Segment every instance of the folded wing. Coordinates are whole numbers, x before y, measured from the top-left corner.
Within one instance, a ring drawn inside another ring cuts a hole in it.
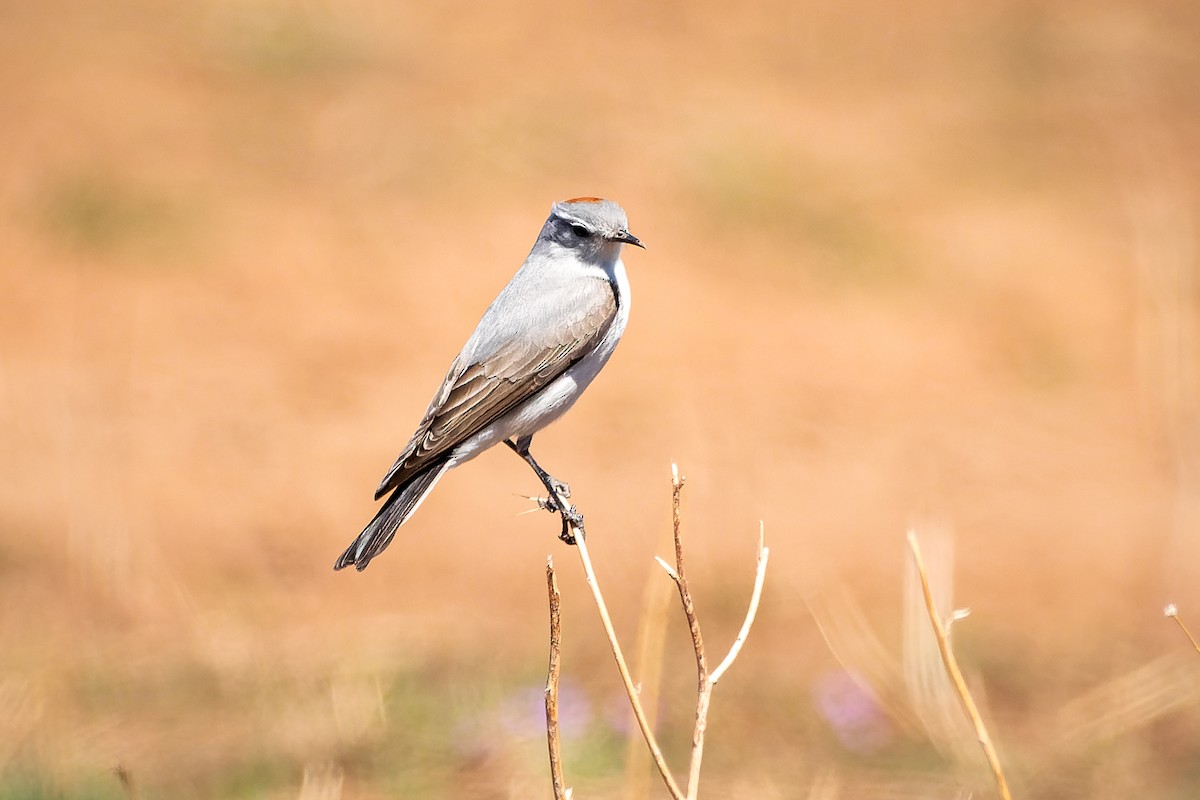
[[[384,477],[374,496],[378,499],[545,387],[580,359],[587,355],[602,339],[617,314],[616,296],[609,281],[588,277],[514,296],[502,294],[486,313],[470,342],[453,364],[407,447]]]

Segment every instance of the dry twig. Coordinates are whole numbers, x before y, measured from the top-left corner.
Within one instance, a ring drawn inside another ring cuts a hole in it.
[[[569,526],[584,570],[585,580],[591,591],[636,720],[657,768],[673,800],[686,800],[684,795],[671,773],[651,728],[639,698],[639,693],[633,681],[617,637],[593,568],[584,530],[563,513],[564,525]],[[559,491],[554,491],[554,498],[562,509],[572,508]]]
[[[1200,653],[1200,645],[1179,616],[1177,607],[1172,603],[1167,606],[1164,610],[1164,615],[1174,620],[1195,649]]]
[[[546,576],[549,599],[550,639],[550,649],[547,679],[545,690],[545,705],[548,746],[552,781],[555,800],[568,800],[571,794],[569,789],[565,787],[565,779],[563,775],[558,717],[558,693],[560,669],[561,635],[560,596],[552,559],[547,557]]]
[[[674,586],[668,582],[662,581],[656,565],[645,577],[637,635],[634,646],[632,669],[638,680],[639,696],[651,727],[655,729],[663,676],[668,614],[673,608]],[[651,783],[650,756],[639,737],[627,737],[623,788],[620,793],[624,800],[648,800],[651,796]],[[661,543],[655,549],[660,550],[670,544],[671,532],[667,527],[660,532]]]
[[[676,585],[692,639],[697,667],[697,698],[688,781],[688,800],[695,798],[698,787],[712,688],[707,663],[706,651],[684,567],[681,531],[681,496],[684,480],[679,474],[677,465],[672,463],[672,517],[675,555],[675,569],[669,568],[662,559],[658,559]]]
[[[1004,800],[1011,800],[1011,795],[993,744],[964,680],[950,645],[946,627],[937,611],[915,534],[909,532],[908,541],[920,580],[926,607],[947,675],[956,690],[965,713],[974,726],[977,738],[992,771],[1000,797]]]
[[[762,591],[770,549],[765,547],[761,522],[755,584],[745,620],[730,650],[716,670],[709,673],[704,643],[685,573],[681,532],[681,493],[684,480],[679,474],[677,465],[672,464],[673,506],[673,527],[675,550],[675,565],[674,569],[659,557],[658,562],[676,584],[692,637],[697,665],[698,693],[687,789],[687,800],[697,798],[709,709],[714,686],[738,655],[756,615]]]
[[[760,520],[759,529],[759,540],[755,582],[746,616],[735,640],[726,656],[710,676],[710,683],[715,685],[729,668],[740,652],[756,616],[763,588],[767,563],[769,556],[769,549],[765,545],[765,534],[763,524]]]
[[[707,720],[713,687],[737,657],[753,623],[761,597],[769,551],[764,545],[761,522],[756,578],[746,618],[730,650],[715,671],[709,672],[704,645],[685,574],[680,526],[680,495],[683,483],[676,465],[672,464],[673,488],[673,529],[676,559],[674,569],[661,559],[657,559],[677,586],[692,635],[698,670],[698,699],[686,796],[672,775],[654,735],[626,663],[592,565],[584,531],[570,516],[561,511],[565,532],[572,534],[584,571],[635,717],[656,766],[673,800],[696,800]],[[551,611],[551,658],[546,690],[547,731],[556,800],[571,796],[563,787],[557,716],[558,655],[561,642],[559,626],[559,598],[552,563],[548,561],[547,578]],[[557,489],[552,489],[558,509],[571,508]],[[539,503],[539,507],[551,509],[550,503]]]

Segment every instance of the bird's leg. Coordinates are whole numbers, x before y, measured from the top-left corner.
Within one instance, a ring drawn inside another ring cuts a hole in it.
[[[571,492],[569,484],[561,481],[547,473],[531,456],[529,448],[533,437],[530,435],[518,438],[515,442],[510,438],[504,442],[528,463],[551,494],[565,498],[570,498]]]
[[[568,484],[558,480],[541,468],[529,451],[532,436],[523,436],[516,440],[506,439],[504,443],[528,463],[550,494],[544,503],[539,499],[539,505],[550,511],[560,514],[562,521],[562,531],[559,538],[567,544],[575,544],[575,537],[571,529],[577,529],[582,536],[584,534],[583,515],[577,511],[576,507],[567,503],[566,498],[570,498],[570,490]]]
[[[560,513],[564,504],[559,502],[560,498],[570,498],[570,492],[569,485],[556,479],[540,467],[529,451],[532,436],[525,436],[515,441],[508,439],[504,441],[511,449],[525,460],[533,470],[550,494],[544,501],[539,500],[538,504],[555,513]]]

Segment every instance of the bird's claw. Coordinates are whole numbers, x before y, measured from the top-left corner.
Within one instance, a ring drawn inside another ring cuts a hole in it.
[[[561,541],[568,545],[576,545],[577,541],[575,533],[578,532],[580,538],[586,535],[584,528],[583,515],[577,511],[576,506],[572,506],[567,509],[560,512],[562,517],[562,531],[559,537]]]
[[[523,513],[530,513],[540,510],[552,513],[560,513],[560,509],[556,500],[552,497],[529,496],[521,495],[535,504],[535,508]]]
[[[535,507],[524,513],[531,513],[541,510],[560,515],[562,522],[562,530],[559,536],[560,540],[569,545],[576,545],[575,531],[579,531],[580,536],[584,535],[584,517],[573,505],[566,508],[562,507],[557,499],[553,497],[543,497],[527,496],[527,498],[535,503]]]
[[[552,495],[545,497],[529,497],[536,505],[538,509],[544,510],[554,513],[563,513],[566,499],[570,498],[571,494],[569,485],[551,477],[547,488],[552,489]]]

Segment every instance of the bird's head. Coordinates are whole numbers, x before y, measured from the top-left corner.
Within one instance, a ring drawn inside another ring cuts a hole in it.
[[[627,244],[645,248],[641,241],[629,232],[627,218],[623,209],[615,202],[593,197],[581,197],[555,203],[539,237],[539,242],[551,243],[575,253],[581,260],[592,262],[615,261],[619,255],[621,246]]]

